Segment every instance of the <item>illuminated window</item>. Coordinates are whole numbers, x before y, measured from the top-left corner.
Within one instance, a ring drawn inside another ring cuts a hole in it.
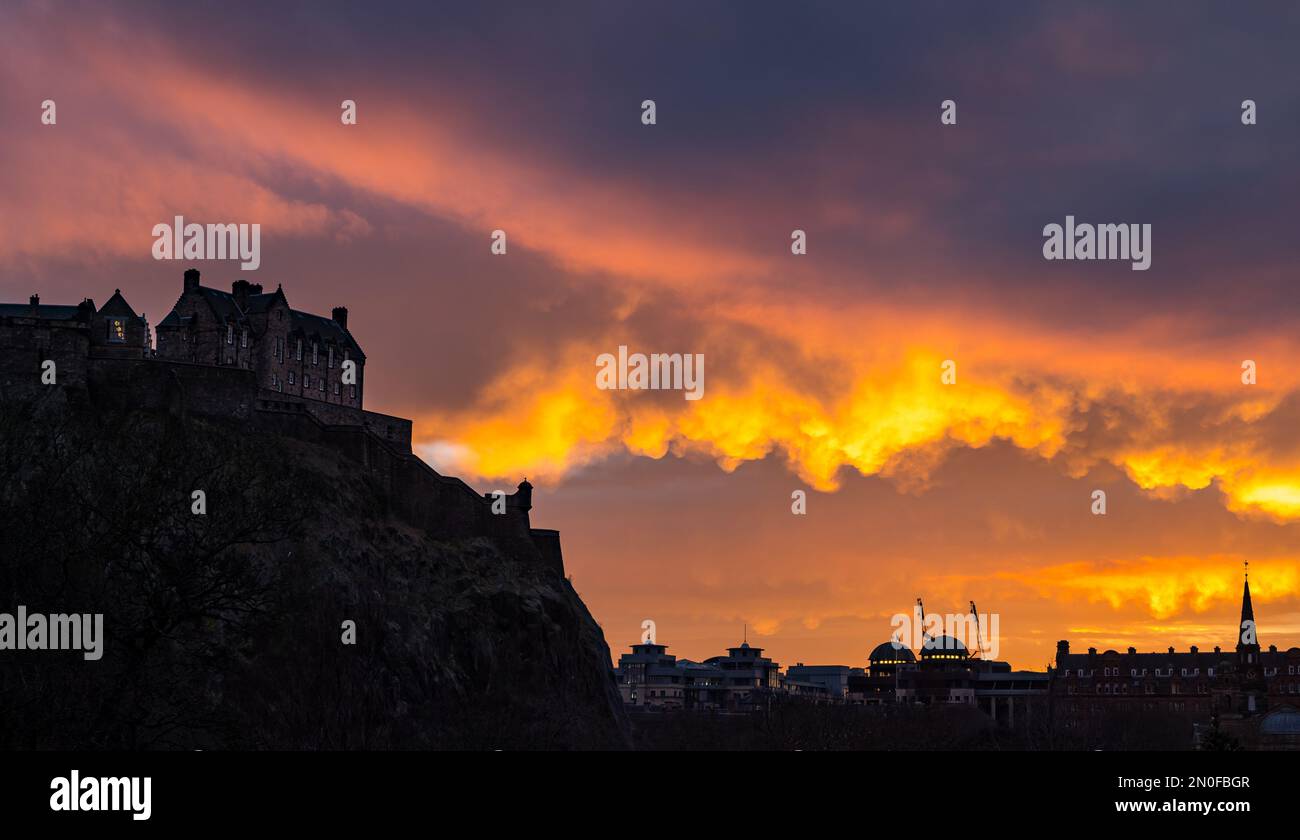
[[[110,318],[107,325],[108,331],[107,340],[112,343],[124,343],[126,340],[124,319],[116,318]]]

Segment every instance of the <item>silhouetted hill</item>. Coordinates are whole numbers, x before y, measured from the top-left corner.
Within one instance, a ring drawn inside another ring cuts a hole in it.
[[[619,748],[627,744],[627,726],[609,671],[609,653],[601,631],[563,574],[516,545],[483,537],[448,539],[397,518],[382,486],[333,449],[289,438],[248,433],[237,426],[173,415],[74,408],[53,395],[36,403],[0,402],[0,531],[5,535],[0,577],[0,612],[105,613],[104,656],[87,662],[79,652],[0,651],[0,749],[222,749]],[[356,645],[342,644],[343,621],[356,622]],[[192,513],[193,491],[206,493],[206,515]]]

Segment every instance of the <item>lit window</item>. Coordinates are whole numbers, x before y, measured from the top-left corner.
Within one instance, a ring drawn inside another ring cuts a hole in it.
[[[125,330],[125,320],[118,318],[113,318],[108,320],[108,341],[112,343],[123,343],[126,341]]]

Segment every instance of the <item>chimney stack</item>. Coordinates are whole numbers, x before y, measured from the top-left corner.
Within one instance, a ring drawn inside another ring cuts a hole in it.
[[[187,292],[197,290],[200,284],[200,274],[199,270],[190,268],[184,272],[184,280],[183,291]]]
[[[332,309],[332,320],[336,322],[339,326],[346,330],[347,328],[347,321],[348,311],[346,307],[336,307]]]
[[[1129,647],[1128,648],[1128,654],[1131,655],[1136,655],[1136,648],[1132,646],[1131,646]]]
[[[243,279],[239,279],[232,283],[232,295],[241,310],[247,310],[248,306],[248,298],[250,287],[249,282]]]
[[[29,301],[30,305],[34,308],[39,306],[39,294],[31,294]]]

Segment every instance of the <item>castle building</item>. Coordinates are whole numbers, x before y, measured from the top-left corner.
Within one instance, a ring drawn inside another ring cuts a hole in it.
[[[346,309],[338,306],[328,318],[290,308],[282,287],[266,294],[260,285],[237,279],[228,293],[201,285],[199,270],[188,269],[177,302],[157,328],[157,348],[152,347],[149,324],[117,290],[100,309],[89,298],[76,305],[48,305],[33,294],[27,303],[0,303],[0,401],[78,405],[93,410],[140,410],[236,425],[249,433],[295,438],[339,451],[369,475],[394,516],[447,538],[489,537],[563,575],[563,560],[558,531],[530,527],[533,487],[524,479],[512,494],[479,494],[458,478],[441,475],[411,451],[411,420],[363,409],[365,355],[349,329]]]
[[[329,404],[361,409],[363,399],[365,355],[347,327],[348,309],[336,306],[328,318],[292,309],[281,286],[266,294],[262,286],[240,279],[226,292],[201,285],[199,270],[186,270],[181,294],[170,313],[158,324],[157,356],[164,359],[244,368],[255,372],[258,385],[274,392]]]

